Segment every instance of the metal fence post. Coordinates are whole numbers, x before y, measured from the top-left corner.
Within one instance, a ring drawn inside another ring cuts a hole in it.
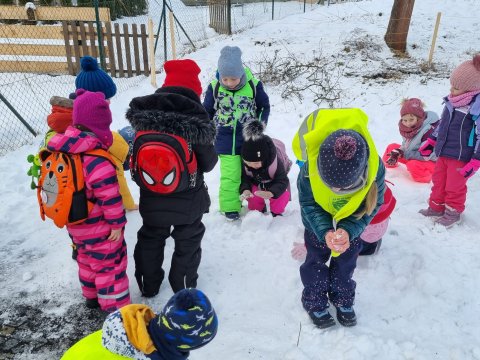
[[[106,65],[104,52],[103,43],[103,29],[100,21],[99,12],[99,4],[98,0],[94,0],[95,14],[96,19],[97,33],[99,45],[100,60],[101,68],[106,71]]]
[[[35,136],[39,135],[33,129],[26,121],[16,110],[8,101],[2,94],[0,91],[0,99],[9,109],[22,123],[29,131],[31,133]]]

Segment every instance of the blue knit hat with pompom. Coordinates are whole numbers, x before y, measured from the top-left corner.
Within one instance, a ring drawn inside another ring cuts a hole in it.
[[[187,352],[202,347],[212,340],[216,336],[218,325],[218,320],[215,312],[207,296],[202,291],[191,288],[181,290],[171,297],[160,314],[149,323],[149,332],[155,343],[167,344],[182,352]]]
[[[81,57],[80,66],[81,64],[81,71],[77,76],[75,82],[76,89],[84,89],[91,92],[100,92],[104,93],[106,99],[110,99],[116,94],[117,88],[111,77],[104,71],[100,69],[96,58],[89,56]]]
[[[364,138],[357,131],[341,129],[333,132],[328,136],[321,145],[317,162],[319,173],[324,183],[331,188],[337,188],[344,189],[352,185],[364,174],[367,164],[369,153],[368,146]]]

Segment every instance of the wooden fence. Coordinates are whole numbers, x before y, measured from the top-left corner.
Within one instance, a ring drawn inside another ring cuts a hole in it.
[[[210,19],[209,26],[214,29],[217,33],[230,35],[232,33],[231,28],[231,0],[208,0]]]
[[[76,75],[80,70],[80,57],[87,55],[99,58],[100,52],[97,27],[94,21],[95,17],[92,13],[85,15],[84,10],[94,10],[89,8],[41,8],[36,9],[37,19],[51,16],[55,20],[63,20],[60,25],[0,25],[0,72],[20,72],[65,74]],[[113,77],[130,77],[140,75],[149,75],[148,36],[145,24],[112,24],[109,20],[109,8],[102,8],[102,42],[107,72]],[[15,7],[0,6],[0,19],[11,19],[15,16],[21,17],[25,12],[10,9]],[[70,11],[82,10],[72,15]],[[49,10],[43,12],[39,9]]]

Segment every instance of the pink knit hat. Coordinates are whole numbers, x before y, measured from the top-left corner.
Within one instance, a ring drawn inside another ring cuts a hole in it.
[[[466,92],[480,90],[480,54],[476,54],[472,60],[465,61],[454,69],[450,77],[450,81],[451,85],[455,88]]]
[[[412,114],[418,118],[419,119],[424,119],[425,117],[425,112],[423,108],[423,104],[421,100],[417,98],[412,98],[408,99],[405,99],[402,105],[400,113],[402,117],[407,114]]]
[[[105,95],[101,92],[90,92],[83,89],[79,89],[75,92],[77,96],[73,104],[73,125],[81,125],[87,128],[97,136],[98,138],[107,148],[111,146],[113,141],[113,137],[110,129],[110,125],[112,122],[112,115],[109,107],[109,103],[105,100]]]

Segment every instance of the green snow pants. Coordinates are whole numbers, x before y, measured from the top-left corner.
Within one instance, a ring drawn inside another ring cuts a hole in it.
[[[219,200],[220,212],[239,212],[241,208],[241,202],[239,198],[239,190],[241,182],[241,167],[242,161],[240,155],[219,155],[220,163],[220,183]]]

